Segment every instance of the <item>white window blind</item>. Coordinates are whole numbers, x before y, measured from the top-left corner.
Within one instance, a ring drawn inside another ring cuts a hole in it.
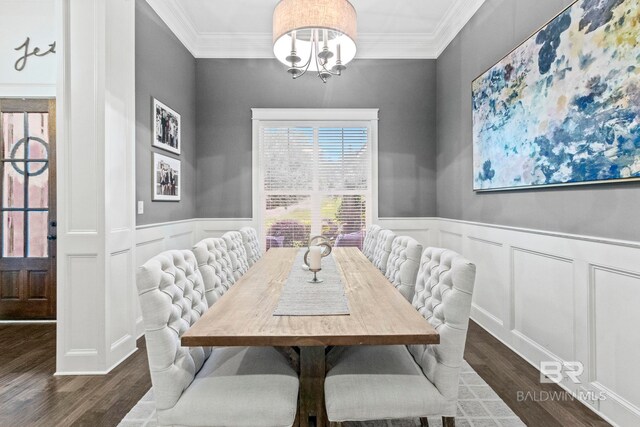
[[[260,128],[260,204],[263,235],[266,241],[266,247],[305,247],[310,236],[321,234],[331,238],[336,246],[354,246],[361,247],[365,230],[370,220],[371,190],[371,151],[368,125],[360,123],[333,123],[311,124],[294,122],[286,125],[263,123]]]

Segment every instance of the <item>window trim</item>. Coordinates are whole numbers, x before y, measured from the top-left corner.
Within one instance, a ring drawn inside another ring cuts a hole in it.
[[[264,250],[264,229],[260,207],[261,197],[260,186],[262,173],[260,167],[260,127],[267,123],[271,125],[289,125],[293,122],[302,122],[318,124],[324,122],[353,124],[362,126],[364,123],[369,129],[369,139],[371,160],[370,177],[371,186],[370,190],[371,196],[370,206],[371,223],[378,223],[378,121],[379,109],[375,108],[365,109],[330,109],[252,108],[252,216]]]

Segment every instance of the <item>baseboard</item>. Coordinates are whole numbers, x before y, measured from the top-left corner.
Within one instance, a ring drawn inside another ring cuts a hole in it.
[[[136,329],[135,327],[136,333],[136,340],[140,339],[145,333],[145,330],[142,319],[140,316],[136,321]]]
[[[127,359],[139,349],[136,347],[111,365],[108,369],[99,371],[77,371],[59,372],[55,372],[53,376],[94,376],[105,375],[109,373],[116,367]]]
[[[0,324],[55,324],[58,322],[55,320],[0,320]]]
[[[537,365],[527,357],[515,348],[509,343],[496,334],[490,329],[488,329],[482,326],[482,321],[477,319],[476,316],[471,315],[471,320],[472,320],[488,333],[529,364],[539,372],[539,365]],[[579,399],[575,399],[585,406],[590,410],[605,420],[605,421],[614,426],[619,425],[615,423],[603,413],[595,409],[590,405],[586,402]],[[565,391],[569,393],[573,393],[571,389],[564,385],[565,384],[560,383],[559,386]]]

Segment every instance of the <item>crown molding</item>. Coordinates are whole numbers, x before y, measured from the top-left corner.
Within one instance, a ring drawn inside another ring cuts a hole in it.
[[[433,33],[359,33],[357,41],[358,51],[356,59],[435,59],[440,55],[486,0],[453,0],[443,19]],[[195,58],[273,58],[271,33],[208,33],[198,32],[178,0],[146,0],[163,21]]]
[[[434,59],[438,57],[435,53],[435,49],[438,45],[437,36],[433,34],[423,33],[367,33],[358,35],[356,59]]]
[[[178,1],[174,0],[146,0],[150,6],[193,56],[196,57],[195,48],[197,47],[199,35],[185,11]]]
[[[442,53],[480,8],[484,4],[485,0],[454,0],[451,6],[438,26],[435,31],[437,35],[437,45],[435,52],[436,59]]]
[[[368,33],[370,34],[359,34],[357,44],[358,51],[355,58],[362,59],[433,59],[437,57],[435,53],[439,48],[440,44],[437,38],[430,34],[394,34]],[[197,58],[261,58],[270,59],[274,58],[272,47],[272,37],[270,33],[200,33],[197,37],[197,42],[188,50]]]
[[[200,58],[274,58],[273,50],[272,37],[271,33],[201,33],[199,34],[194,56]]]

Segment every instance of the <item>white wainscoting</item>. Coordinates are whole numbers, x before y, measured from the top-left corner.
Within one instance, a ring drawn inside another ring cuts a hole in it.
[[[253,219],[236,219],[213,218],[209,219],[192,219],[154,224],[137,226],[136,235],[136,268],[154,256],[166,250],[179,249],[191,249],[199,240],[210,237],[219,237],[226,232],[232,230],[237,230],[243,227],[255,225]],[[144,332],[140,307],[136,299],[136,329],[137,337],[141,337]]]
[[[583,400],[586,405],[612,423],[621,426],[640,425],[640,365],[637,361],[640,349],[640,335],[637,331],[640,316],[640,242],[622,241],[437,218],[380,218],[377,223],[402,235],[409,235],[426,246],[441,246],[460,252],[477,265],[477,275],[472,312],[472,319],[538,369],[541,361],[582,362],[585,368],[579,385],[566,380],[561,386],[576,393],[606,392],[606,399],[598,401]],[[253,219],[195,219],[183,221],[137,227],[137,265],[163,250],[190,247],[202,238],[219,236],[227,231],[255,225]],[[142,332],[138,310],[138,335]],[[77,344],[90,348],[92,343]]]
[[[214,218],[204,219],[200,218],[195,220],[198,240],[211,237],[219,237],[227,231],[235,230],[239,230],[240,228],[249,226],[256,228],[256,222],[250,218],[230,218],[225,219],[219,218]]]
[[[427,244],[446,247],[460,252],[478,266],[471,318],[538,369],[541,361],[582,362],[585,369],[579,385],[567,380],[560,385],[575,393],[606,392],[606,399],[600,401],[583,399],[584,403],[612,423],[622,426],[640,425],[640,365],[640,334],[637,329],[640,322],[640,242],[621,241],[443,219],[422,219],[417,222],[429,229],[425,236]],[[405,229],[414,230],[408,224]]]
[[[57,326],[56,375],[102,374],[108,372],[136,350],[134,293],[135,231],[134,203],[135,183],[135,3],[129,0],[56,0],[55,5],[57,34],[56,38],[58,53],[39,60],[31,57],[29,67],[51,62],[46,73],[54,76],[52,64],[58,63],[57,102],[58,233],[57,260]],[[15,7],[39,7],[31,2],[13,2]],[[48,40],[37,41],[40,46]]]
[[[433,242],[437,241],[438,222],[437,218],[429,218],[423,217],[419,218],[411,217],[405,217],[403,218],[379,218],[375,223],[383,228],[389,229],[400,235],[406,235],[415,239],[425,247]]]

